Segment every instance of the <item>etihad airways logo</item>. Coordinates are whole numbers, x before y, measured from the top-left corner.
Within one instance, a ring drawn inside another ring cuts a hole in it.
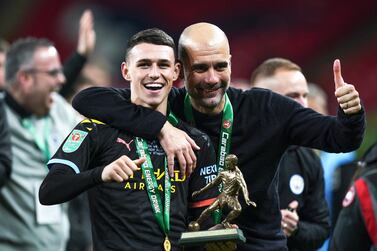
[[[222,132],[221,137],[221,143],[219,151],[219,166],[221,166],[221,167],[225,165],[225,158],[227,153],[226,152],[226,145],[229,138],[229,133],[226,132]],[[221,171],[220,169],[219,171]]]
[[[141,175],[141,181],[140,178],[137,178],[136,181],[134,175],[130,176],[128,181],[124,184],[124,189],[129,190],[145,190],[146,186],[144,180],[144,175]],[[172,183],[171,188],[171,193],[175,193],[176,191],[176,185],[173,184],[179,182],[181,183],[186,181],[186,176],[180,177],[180,171],[178,170],[174,170],[174,175],[171,179]],[[155,176],[157,181],[161,180],[162,184],[158,182],[158,190],[163,191],[164,191],[163,181],[164,181],[165,176],[165,172],[159,168],[153,172]],[[147,179],[151,180],[151,174],[147,169]],[[153,189],[152,186],[151,189]]]

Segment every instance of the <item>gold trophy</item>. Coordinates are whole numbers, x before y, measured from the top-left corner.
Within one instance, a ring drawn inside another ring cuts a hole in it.
[[[218,197],[209,207],[204,210],[196,221],[191,221],[188,227],[189,232],[182,233],[180,244],[184,246],[194,245],[198,245],[206,243],[228,241],[232,240],[238,242],[240,241],[245,242],[245,238],[241,230],[237,228],[233,228],[230,222],[240,215],[242,207],[238,200],[239,191],[241,190],[247,205],[251,205],[256,207],[256,203],[250,200],[246,183],[241,172],[237,166],[238,159],[236,155],[230,154],[225,157],[225,170],[220,172],[218,176],[214,180],[198,191],[196,191],[191,195],[194,197],[202,193],[215,186],[219,186],[222,182],[222,192]],[[216,230],[199,231],[200,229],[200,224],[212,214],[215,210],[224,208],[226,206],[231,210],[221,223],[224,229]]]

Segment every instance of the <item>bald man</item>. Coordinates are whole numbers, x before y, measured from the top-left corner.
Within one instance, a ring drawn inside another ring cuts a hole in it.
[[[279,168],[279,198],[282,217],[282,228],[288,239],[288,246],[289,250],[303,250],[308,251],[320,248],[330,233],[330,222],[329,211],[324,194],[324,173],[320,158],[317,155],[313,150],[305,147],[290,146],[285,153],[280,161]],[[298,65],[284,58],[272,58],[265,61],[254,70],[251,79],[251,86],[269,89],[284,96],[289,97],[299,103],[304,107],[308,107],[308,85],[306,79]]]
[[[216,26],[208,23],[198,23],[185,28],[179,40],[179,57],[183,64],[185,88],[172,90],[169,97],[170,107],[180,119],[188,121],[209,135],[217,151],[217,168],[221,169],[224,164],[224,157],[229,152],[237,155],[239,159],[239,167],[243,174],[257,207],[246,207],[245,201],[241,201],[243,208],[242,212],[235,222],[244,232],[247,243],[238,245],[238,250],[287,250],[285,236],[281,228],[281,217],[278,199],[278,178],[277,171],[280,158],[289,145],[302,145],[334,152],[344,152],[358,148],[361,143],[365,127],[365,115],[360,103],[359,96],[353,85],[345,84],[341,76],[339,60],[334,63],[334,76],[340,108],[337,117],[326,117],[302,106],[294,101],[265,89],[255,88],[245,92],[229,87],[231,72],[231,57],[228,39],[222,30]],[[187,155],[178,136],[182,135],[183,141],[187,138],[168,123],[163,114],[128,103],[130,92],[126,89],[111,89],[98,87],[84,90],[73,101],[74,107],[82,114],[102,120],[116,127],[147,138],[158,138],[170,158],[175,155],[180,161]],[[210,175],[211,170],[201,175]]]

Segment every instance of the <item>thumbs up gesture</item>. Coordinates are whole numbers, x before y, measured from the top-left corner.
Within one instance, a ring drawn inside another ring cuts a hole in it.
[[[340,61],[341,60],[337,59],[334,61],[333,68],[334,75],[335,91],[335,95],[340,106],[346,115],[347,114],[353,114],[358,113],[361,109],[359,94],[353,85],[345,83],[341,74],[341,66]]]

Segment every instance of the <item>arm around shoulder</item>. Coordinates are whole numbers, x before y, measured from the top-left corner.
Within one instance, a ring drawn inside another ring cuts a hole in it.
[[[126,89],[103,87],[92,87],[84,90],[77,94],[72,101],[72,105],[78,112],[87,117],[96,119],[117,128],[150,140],[156,138],[160,132],[166,121],[166,117],[161,113],[148,108],[132,104],[130,100],[130,90]]]

